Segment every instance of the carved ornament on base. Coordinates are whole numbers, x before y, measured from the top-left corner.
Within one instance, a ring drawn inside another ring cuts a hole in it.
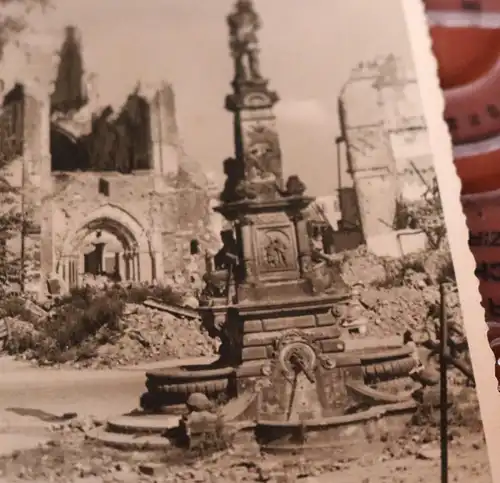
[[[265,272],[283,271],[293,269],[295,264],[295,252],[292,241],[289,234],[285,230],[275,229],[261,230],[260,231],[260,241],[258,245],[260,248],[259,253],[260,265],[261,269]]]
[[[279,363],[282,370],[290,375],[295,371],[297,363],[302,366],[301,369],[312,373],[319,365],[326,369],[335,369],[335,361],[322,354],[312,337],[308,334],[299,330],[291,330],[286,332],[274,342],[274,356]]]

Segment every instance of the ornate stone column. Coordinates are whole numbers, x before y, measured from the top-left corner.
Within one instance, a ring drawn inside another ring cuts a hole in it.
[[[138,280],[137,259],[137,253],[135,249],[131,252],[130,256],[131,274],[131,280],[135,282]]]
[[[238,221],[238,226],[240,231],[243,253],[243,261],[245,269],[245,283],[252,284],[256,283],[257,279],[255,256],[255,251],[252,226],[253,222],[249,216],[241,216]]]
[[[298,253],[301,275],[303,275],[309,271],[311,267],[311,253],[310,240],[307,228],[307,218],[301,211],[290,216],[295,226],[297,241]]]
[[[125,260],[124,257],[124,252],[120,252],[118,258],[118,269],[120,276],[123,282],[125,280],[126,266]]]
[[[125,250],[123,254],[124,268],[124,273],[123,280],[126,281],[132,281],[132,277],[131,276],[132,272],[131,267],[131,254],[129,250]]]
[[[268,80],[262,76],[260,67],[258,34],[261,24],[260,19],[251,2],[244,4],[236,3],[234,10],[228,15],[227,20],[229,28],[231,54],[234,60],[235,72],[232,84],[233,92],[226,97],[225,108],[234,114],[234,123],[235,160],[243,171],[240,175],[248,182],[257,181],[272,184],[283,185],[283,176],[280,144],[273,107],[279,100],[277,93],[268,88]]]

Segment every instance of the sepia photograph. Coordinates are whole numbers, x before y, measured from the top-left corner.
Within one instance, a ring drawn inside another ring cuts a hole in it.
[[[147,0],[3,0],[0,21],[0,483],[245,482],[364,483],[442,481],[490,483],[492,479],[470,355],[422,97],[401,0],[386,0],[376,9],[365,0],[347,2],[284,0]]]

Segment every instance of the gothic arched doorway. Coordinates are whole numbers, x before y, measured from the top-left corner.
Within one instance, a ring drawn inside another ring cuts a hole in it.
[[[86,277],[93,277],[100,276],[107,277],[111,281],[125,281],[134,282],[151,281],[157,278],[158,266],[159,254],[155,252],[144,232],[136,220],[119,208],[108,205],[98,210],[80,227],[66,243],[61,257],[58,263],[57,271],[70,289],[80,285]]]
[[[122,236],[114,234],[115,230],[109,230],[109,223],[103,223],[101,224],[96,224],[96,229],[90,232],[84,239],[81,244],[82,248],[80,256],[79,267],[84,276],[93,277],[105,277],[112,281],[118,282],[124,280],[134,280],[139,274],[135,263],[137,256],[137,250],[136,243]],[[83,256],[83,267],[82,264],[82,254]]]

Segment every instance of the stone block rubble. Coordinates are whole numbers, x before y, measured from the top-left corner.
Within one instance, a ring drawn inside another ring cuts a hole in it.
[[[104,368],[133,365],[148,362],[177,358],[211,356],[216,354],[218,341],[210,338],[200,327],[199,319],[189,319],[177,317],[167,312],[151,308],[141,304],[127,304],[121,320],[121,330],[111,339],[106,341],[106,328],[101,329],[90,342],[94,348],[87,359],[78,361],[70,359],[63,364],[79,368]],[[24,340],[27,336],[42,341],[42,335],[36,328],[36,324],[16,318],[9,317],[2,320],[9,328],[10,338],[14,340]],[[29,350],[18,355],[24,359],[31,360],[34,356]],[[45,363],[40,360],[34,362]]]

